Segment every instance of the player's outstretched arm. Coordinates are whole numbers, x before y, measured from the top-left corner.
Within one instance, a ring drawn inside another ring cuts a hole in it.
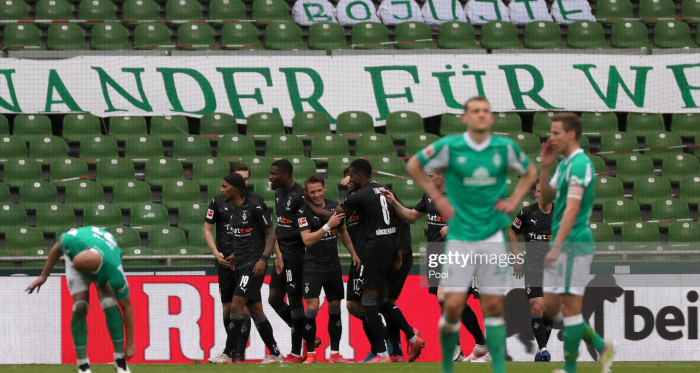
[[[424,215],[424,213],[419,212],[414,209],[408,209],[397,200],[391,191],[387,190],[382,190],[381,193],[386,199],[394,207],[397,212],[397,216],[402,220],[406,221],[410,224],[414,224],[418,219]]]
[[[508,239],[510,248],[512,253],[516,258],[520,255],[518,245],[517,235],[516,230],[510,229],[508,235]],[[517,279],[523,277],[523,264],[517,261],[513,265],[513,274]]]
[[[204,226],[204,235],[207,245],[218,262],[225,267],[230,267],[229,263],[224,257],[223,253],[219,252],[217,248],[215,239],[213,235],[213,230],[214,224],[206,223],[205,221]]]
[[[134,315],[133,308],[130,301],[130,296],[123,299],[117,301],[122,311],[123,317],[123,322],[125,329],[125,347],[124,349],[125,359],[128,360],[135,355],[134,332]]]
[[[434,202],[440,213],[445,219],[450,220],[454,217],[454,208],[449,203],[446,197],[440,192],[424,170],[420,162],[414,154],[409,160],[406,166],[407,172],[411,175],[414,180]]]
[[[320,229],[314,232],[311,232],[310,229],[305,229],[300,232],[303,241],[306,247],[310,247],[314,245],[320,241],[326,233],[337,227],[341,224],[343,220],[345,215],[334,212],[331,217],[325,225]],[[300,222],[300,228],[304,229]],[[308,223],[304,223],[307,225],[304,227],[308,227]]]
[[[52,270],[60,259],[62,251],[57,243],[55,243],[50,252],[47,261],[41,274],[26,290],[31,295],[35,289],[39,292],[41,287],[46,281]]]

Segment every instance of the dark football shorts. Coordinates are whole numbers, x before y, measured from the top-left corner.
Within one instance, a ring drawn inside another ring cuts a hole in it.
[[[236,285],[235,278],[235,271],[217,264],[218,279],[219,291],[222,304],[231,302],[233,297]]]
[[[404,253],[402,256],[402,266],[398,269],[396,269],[395,265],[392,265],[391,270],[389,274],[388,286],[388,290],[387,295],[389,299],[398,299],[402,291],[403,287],[413,265],[413,260],[412,253]]]
[[[304,283],[304,298],[306,299],[319,298],[322,289],[324,290],[326,299],[330,301],[342,300],[345,296],[342,275],[342,269],[339,267],[337,271],[304,273],[303,281]]]
[[[246,298],[250,303],[260,303],[262,299],[261,296],[261,288],[264,282],[264,275],[256,276],[258,277],[253,276],[253,266],[247,266],[247,267],[234,270],[234,283],[235,285],[234,296],[238,296]]]
[[[347,285],[347,295],[346,300],[356,302],[360,302],[362,297],[362,289],[359,275],[364,269],[362,264],[358,270],[353,264],[350,267]]]
[[[525,287],[528,299],[543,297],[543,270],[532,269],[527,267],[524,272]]]
[[[282,274],[284,276],[285,284],[285,292],[288,294],[293,294],[301,296],[303,295],[303,256],[300,255],[284,259],[284,270]]]
[[[360,280],[362,289],[382,290],[388,285],[389,278],[389,274],[393,265],[396,254],[394,247],[394,240],[381,239],[377,240],[368,241],[363,251],[362,263],[364,267],[360,274]]]

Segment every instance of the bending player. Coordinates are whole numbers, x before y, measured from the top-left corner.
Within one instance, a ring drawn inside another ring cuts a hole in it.
[[[507,213],[513,211],[527,193],[536,178],[536,170],[525,153],[510,139],[490,135],[493,119],[488,101],[482,97],[474,97],[465,102],[462,120],[467,126],[466,133],[444,137],[419,152],[408,161],[407,170],[433,201],[442,216],[449,221],[446,249],[449,253],[471,253],[485,255],[490,258],[504,256],[507,251],[503,231],[510,223]],[[508,263],[488,264],[477,260],[451,266],[447,263],[441,270],[450,277],[441,281],[445,295],[444,312],[439,326],[442,349],[443,373],[453,373],[453,352],[459,337],[459,319],[464,307],[471,278],[475,275],[479,281],[488,349],[492,359],[493,373],[505,373],[506,347],[506,330],[503,315],[504,294],[512,285]],[[439,168],[445,169],[446,196],[436,187],[426,173]],[[508,200],[504,200],[507,192],[507,171],[510,166],[523,176]]]
[[[304,363],[313,363],[317,361],[315,352],[316,326],[316,319],[320,303],[319,297],[322,289],[325,293],[328,306],[328,331],[330,338],[330,363],[349,363],[339,354],[339,346],[342,333],[342,328],[340,304],[344,296],[344,287],[340,262],[338,255],[338,239],[339,237],[351,255],[353,267],[359,268],[360,260],[356,254],[351,240],[343,224],[344,215],[335,213],[325,224],[313,211],[302,207],[297,220],[297,225],[306,248],[304,259],[304,296],[306,303],[306,314],[304,332],[308,355]],[[305,189],[311,203],[327,211],[333,211],[339,203],[325,198],[326,189],[324,179],[317,174],[313,174],[305,180]]]
[[[444,243],[448,231],[447,220],[442,216],[430,197],[424,194],[414,209],[408,209],[396,200],[390,191],[381,192],[394,207],[399,217],[411,224],[413,224],[424,215],[428,214],[428,229],[426,237],[428,243],[437,244]],[[476,345],[471,353],[465,357],[462,352],[459,342],[455,348],[454,361],[477,361],[489,362],[490,358],[483,333],[480,326],[476,315],[469,305],[465,303],[460,320],[473,337]],[[441,194],[445,195],[444,170],[436,169],[427,174]],[[429,292],[436,295],[442,311],[444,303],[444,293],[442,287],[430,287]],[[478,288],[470,287],[468,293],[478,300],[479,295]]]
[[[87,343],[88,333],[86,319],[89,307],[89,287],[91,283],[95,284],[100,304],[104,311],[108,330],[114,347],[114,368],[117,373],[131,373],[126,363],[135,353],[134,336],[134,316],[129,294],[129,286],[122,268],[121,257],[122,253],[111,233],[97,227],[89,226],[73,229],[60,235],[50,252],[42,273],[26,290],[30,294],[41,287],[62,255],[65,259],[66,277],[70,293],[73,299],[73,313],[71,321],[71,330],[79,369],[79,373],[91,373],[90,364],[87,354]]]
[[[276,241],[274,228],[267,207],[262,199],[249,197],[246,185],[242,177],[236,172],[225,176],[222,182],[222,193],[232,209],[229,222],[232,240],[233,253],[227,259],[234,273],[231,280],[236,284],[231,303],[231,318],[229,327],[232,340],[236,342],[234,362],[244,362],[244,354],[247,343],[247,331],[251,326],[251,317],[270,354],[263,359],[262,363],[279,363],[283,362],[273,334],[272,326],[263,311],[261,300],[261,292],[268,260]],[[249,314],[243,313],[247,307]]]
[[[598,351],[603,373],[610,373],[616,343],[612,341],[604,341],[588,324],[582,316],[582,301],[594,252],[593,236],[589,224],[589,218],[593,207],[595,171],[591,161],[580,147],[578,142],[582,132],[581,118],[574,114],[559,114],[552,117],[551,138],[542,146],[541,155],[540,185],[543,202],[548,203],[554,202],[554,215],[551,229],[552,233],[551,247],[544,259],[544,274],[543,283],[545,314],[554,319],[563,321],[564,354],[565,362],[562,370],[558,368],[555,372],[575,373],[580,341],[584,340],[592,345]],[[559,165],[550,181],[549,167],[555,160],[557,154],[562,154],[565,158]]]

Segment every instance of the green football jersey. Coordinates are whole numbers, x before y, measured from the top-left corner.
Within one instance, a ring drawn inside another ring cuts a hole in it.
[[[72,261],[80,252],[91,249],[95,250],[102,258],[102,263],[96,272],[91,274],[81,273],[83,277],[91,281],[103,284],[109,283],[115,293],[116,300],[120,300],[129,296],[129,288],[123,270],[121,259],[122,253],[116,242],[112,234],[100,228],[91,226],[70,230],[59,237],[59,247],[63,251],[65,256]]]
[[[495,209],[496,200],[508,198],[507,187],[508,167],[514,168],[521,176],[528,169],[530,161],[528,157],[511,139],[492,135],[479,145],[470,138],[468,131],[464,133],[445,137],[435,142],[416,154],[417,158],[426,172],[438,169],[445,169],[445,183],[447,198],[455,210],[455,218],[448,222],[449,227],[447,240],[474,242],[483,240],[506,228],[511,223],[508,215]]]
[[[595,170],[593,164],[581,148],[570,154],[567,158],[560,163],[554,175],[550,181],[550,185],[556,192],[554,204],[554,212],[551,230],[552,234],[551,244],[555,240],[565,211],[567,198],[577,198],[581,199],[580,209],[573,226],[562,247],[562,252],[567,252],[576,255],[588,255],[594,253],[593,238],[589,223],[590,216],[592,211],[594,198]]]

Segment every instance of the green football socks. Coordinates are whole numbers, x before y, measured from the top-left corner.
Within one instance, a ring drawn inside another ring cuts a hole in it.
[[[73,307],[73,312],[71,322],[71,330],[77,359],[82,360],[87,359],[87,325],[86,320],[88,309],[88,303],[84,300],[79,300],[74,302]]]
[[[506,349],[506,331],[505,322],[502,316],[485,316],[484,321],[486,337],[486,344],[492,359],[492,373],[505,373]]]
[[[450,373],[454,372],[453,359],[453,355],[455,347],[459,340],[459,331],[460,327],[459,320],[450,320],[443,315],[439,324],[439,331],[442,350],[442,373]]]
[[[603,338],[598,334],[595,331],[589,324],[584,322],[586,328],[583,336],[583,340],[593,345],[597,352],[600,354],[605,347],[605,342]]]
[[[577,365],[578,351],[580,342],[583,338],[586,331],[587,326],[581,314],[575,316],[565,317],[563,321],[564,327],[563,335],[564,343],[564,354],[565,361],[563,369],[568,373],[576,373]]]
[[[121,311],[113,297],[106,297],[100,300],[100,303],[104,311],[108,330],[113,344],[115,353],[123,353],[124,343],[124,332],[122,315]]]

